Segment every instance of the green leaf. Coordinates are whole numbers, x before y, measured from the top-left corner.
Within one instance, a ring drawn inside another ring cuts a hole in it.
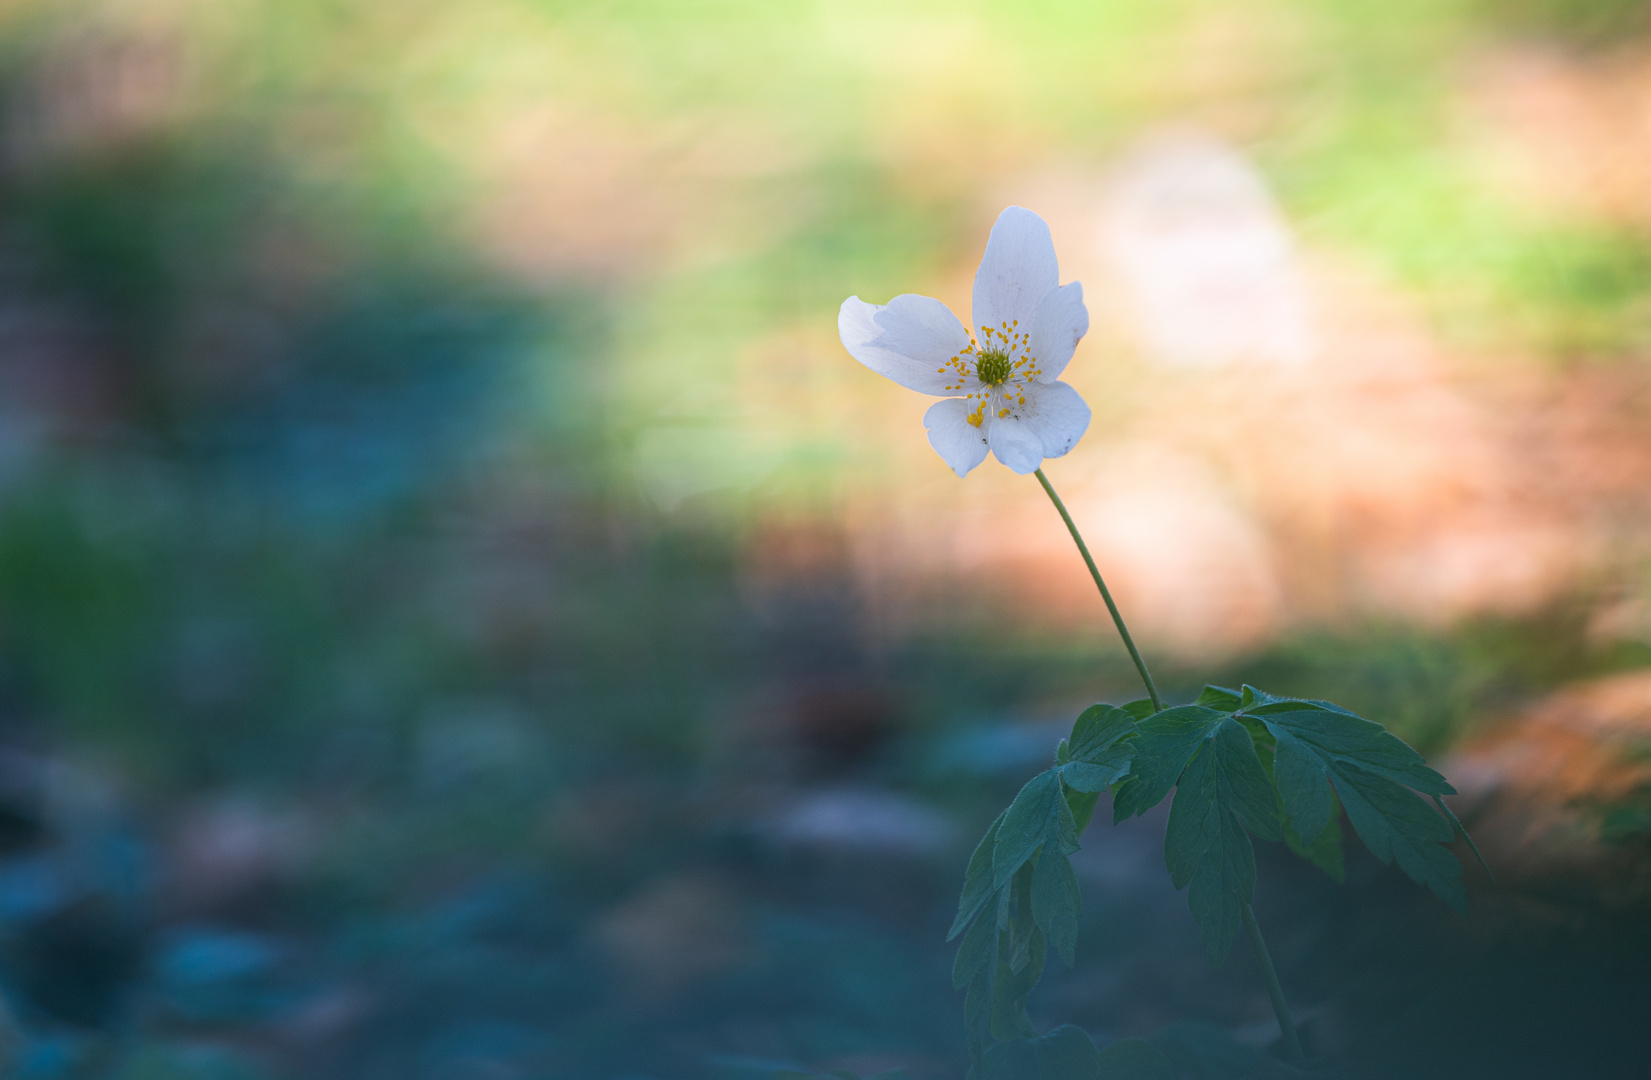
[[[1062,853],[1045,848],[1033,872],[1030,890],[1031,908],[1035,922],[1067,967],[1073,967],[1081,907],[1080,887],[1069,861]]]
[[[1194,704],[1230,713],[1242,707],[1242,696],[1241,692],[1213,685],[1206,685]]]
[[[991,973],[983,972],[971,981],[965,999],[965,1028],[969,1053],[972,1061],[978,1063],[987,1045],[992,1039],[991,1027],[993,990]]]
[[[1283,732],[1290,734],[1327,763],[1338,760],[1352,763],[1366,772],[1384,777],[1428,795],[1455,794],[1455,789],[1438,773],[1429,767],[1417,752],[1380,725],[1334,707],[1325,708],[1322,703],[1280,702],[1249,712],[1264,723],[1276,738]]]
[[[1159,711],[1150,699],[1144,698],[1129,702],[1119,707],[1125,712],[1137,720],[1144,720]]]
[[[1163,1053],[1149,1043],[1139,1039],[1128,1039],[1113,1043],[1099,1053],[1099,1080],[1177,1080],[1177,1072]]]
[[[1031,885],[1034,869],[1031,863],[1027,863],[1015,874],[1010,892],[1011,902],[1007,927],[1007,958],[1011,971],[1018,973],[1029,963],[1033,939],[1042,936],[1033,913],[1030,897]]]
[[[1075,823],[1063,796],[1059,769],[1050,769],[1029,781],[1019,792],[998,826],[992,854],[993,888],[1002,888],[1023,864],[1031,859],[1041,845],[1052,840],[1064,855],[1077,848]]]
[[[992,870],[994,849],[998,832],[1007,812],[998,815],[973,853],[967,867],[964,886],[960,898],[958,911],[947,937],[948,941],[953,940],[986,904],[995,891]]]
[[[1104,703],[1094,705],[1084,710],[1075,721],[1070,741],[1071,759],[1083,761],[1100,760],[1096,755],[1104,753],[1137,731],[1137,719],[1125,710]]]
[[[1235,719],[1221,718],[1180,777],[1166,832],[1166,861],[1176,888],[1189,887],[1188,903],[1200,928],[1212,966],[1224,959],[1239,931],[1241,906],[1252,898],[1255,878],[1254,854],[1245,826],[1263,839],[1279,839],[1275,798],[1248,731]]]
[[[1203,742],[1227,716],[1199,705],[1172,707],[1141,722],[1134,740],[1134,755],[1130,778],[1114,792],[1114,821],[1118,822],[1132,816],[1138,816],[1159,803],[1175,785],[1186,766]]]
[[[1302,840],[1285,809],[1276,770],[1276,741],[1257,720],[1244,724],[1255,740],[1258,757],[1272,781],[1277,802],[1276,815],[1282,829],[1284,840],[1293,852],[1317,866],[1339,884],[1345,881],[1344,854],[1342,844],[1343,832],[1339,824],[1340,806],[1332,792],[1329,819],[1324,828],[1308,842]]]
[[[1414,880],[1427,886],[1458,911],[1467,908],[1461,865],[1446,846],[1454,837],[1452,823],[1426,806],[1409,788],[1430,796],[1455,792],[1415,751],[1377,725],[1339,709],[1325,709],[1291,701],[1286,708],[1263,707],[1256,712],[1275,739],[1275,772],[1283,808],[1298,836],[1318,836],[1329,821],[1333,809],[1331,784],[1356,832],[1367,847],[1384,865],[1395,862]]]
[[[1337,818],[1333,815],[1322,831],[1310,842],[1303,842],[1294,828],[1287,820],[1284,824],[1284,838],[1291,850],[1322,870],[1338,884],[1345,882],[1345,872],[1342,829]]]
[[[991,985],[990,1032],[998,1040],[1010,1040],[1035,1033],[1025,1010],[1026,998],[1041,976],[1045,958],[1045,942],[1042,933],[1035,930],[1029,940],[1023,967],[1017,971],[1008,963],[1009,942],[1000,938],[1000,954]]]
[[[1424,884],[1459,912],[1468,909],[1460,863],[1446,846],[1454,837],[1451,825],[1410,791],[1386,778],[1367,773],[1355,767],[1344,765],[1335,770],[1337,789],[1350,822],[1368,849],[1384,864],[1396,861],[1402,870],[1416,882]]]
[[[953,975],[953,989],[960,989],[987,968],[997,953],[998,929],[994,919],[981,918],[975,920],[960,944],[954,964]]]
[[[1127,771],[1137,722],[1132,712],[1102,704],[1086,709],[1076,720],[1072,736],[1057,747],[1057,765],[1026,782],[1007,810],[997,818],[971,856],[958,909],[948,940],[963,934],[953,968],[954,987],[968,986],[964,1014],[971,1056],[978,1064],[990,1039],[1018,1039],[1033,1032],[1025,1011],[1025,998],[1040,977],[1050,944],[1069,967],[1074,961],[1081,906],[1078,882],[1066,857],[1078,847],[1078,834],[1092,816],[1101,790]]]
[[[1102,765],[1085,762],[1072,762],[1061,767],[1060,772],[1063,779],[1069,786],[1081,792],[1100,793],[1128,773],[1130,750],[1127,746],[1123,750],[1122,760],[1110,765]]]
[[[1450,821],[1455,831],[1468,845],[1479,864],[1494,884],[1495,880],[1494,874],[1473,840],[1457,816],[1439,795],[1434,795],[1433,800],[1440,810]]]
[[[1284,814],[1298,836],[1318,836],[1330,824],[1333,808],[1333,792],[1325,777],[1325,768],[1321,759],[1292,737],[1275,739],[1273,769]]]
[[[1091,821],[1098,802],[1099,793],[1078,791],[1069,786],[1065,790],[1065,797],[1073,822],[1075,836],[1081,836]]]
[[[1313,707],[1350,716],[1357,716],[1349,710],[1325,700],[1279,696],[1245,685],[1241,697],[1241,708],[1246,712],[1254,714],[1267,710],[1281,707],[1286,710]]]
[[[1076,721],[1068,746],[1068,756],[1059,769],[1065,783],[1079,792],[1098,793],[1126,774],[1135,751],[1131,737],[1137,732],[1136,719],[1126,711],[1106,704],[1098,704],[1085,710]]]
[[[979,1071],[979,1080],[1101,1080],[1101,1059],[1087,1033],[1074,1025],[1063,1025],[1043,1036],[1018,1038],[993,1047],[983,1055]]]

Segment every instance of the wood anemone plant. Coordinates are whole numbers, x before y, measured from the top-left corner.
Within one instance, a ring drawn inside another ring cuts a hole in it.
[[[1212,966],[1221,964],[1242,928],[1256,956],[1288,1057],[1303,1058],[1298,1032],[1251,904],[1257,871],[1250,836],[1280,842],[1341,881],[1344,816],[1368,849],[1384,864],[1394,863],[1461,913],[1468,909],[1461,864],[1447,846],[1459,835],[1480,855],[1442,796],[1456,792],[1416,751],[1381,726],[1327,701],[1276,696],[1249,686],[1236,690],[1207,685],[1194,704],[1166,707],[1078,530],[1040,467],[1037,477],[1069,528],[1150,696],[1121,706],[1097,704],[1083,711],[1055,751],[1053,766],[1029,781],[991,825],[969,862],[951,938],[962,937],[953,969],[954,987],[967,989],[965,1010],[970,1052],[977,1080],[1052,1080],[1175,1077],[1175,1071],[1156,1047],[1130,1039],[1098,1054],[1081,1030],[1067,1026],[1041,1037],[1031,1027],[1024,1005],[1051,948],[1071,967],[1081,912],[1079,886],[1069,860],[1104,791],[1111,790],[1114,823],[1145,813],[1173,794],[1165,841],[1166,864],[1177,889],[1185,888]]]
[[[1081,907],[1079,885],[1069,860],[1104,791],[1111,791],[1114,823],[1148,811],[1173,794],[1165,842],[1166,863],[1175,887],[1185,889],[1212,965],[1220,965],[1242,930],[1254,950],[1289,1058],[1302,1058],[1300,1040],[1252,905],[1256,871],[1251,836],[1281,842],[1340,881],[1344,817],[1375,857],[1402,870],[1460,912],[1467,906],[1461,865],[1448,846],[1466,831],[1441,797],[1455,791],[1417,752],[1379,725],[1326,701],[1207,686],[1195,703],[1167,708],[1078,529],[1040,466],[1068,452],[1087,430],[1091,411],[1074,389],[1058,380],[1089,325],[1079,283],[1061,284],[1052,239],[1044,220],[1025,208],[1009,207],[994,226],[974,282],[974,335],[940,301],[907,293],[879,306],[850,297],[838,313],[844,347],[865,366],[908,388],[942,398],[924,416],[931,446],[961,478],[991,455],[1016,473],[1036,476],[1071,534],[1147,691],[1146,698],[1119,706],[1098,703],[1082,712],[1047,770],[1030,780],[992,824],[970,860],[950,939],[961,938],[952,975],[957,989],[967,988],[965,1017],[975,1080],[1174,1080],[1176,1069],[1157,1046],[1127,1039],[1099,1054],[1082,1029],[1066,1025],[1040,1037],[1024,1008],[1052,948],[1069,967],[1074,963]]]

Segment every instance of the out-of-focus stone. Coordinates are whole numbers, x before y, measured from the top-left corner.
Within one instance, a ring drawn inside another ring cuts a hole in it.
[[[621,996],[640,1006],[659,1006],[676,999],[694,986],[733,968],[749,953],[740,897],[733,889],[712,876],[691,873],[655,881],[608,912],[595,924],[595,940],[614,962],[622,979]]]
[[[315,846],[315,828],[308,816],[295,810],[274,808],[246,796],[230,795],[188,806],[179,817],[167,847],[168,863],[165,891],[168,904],[183,912],[203,912],[241,901],[292,878],[305,865]]]
[[[926,856],[950,851],[959,840],[956,824],[943,813],[915,799],[897,792],[858,788],[841,788],[805,793],[773,813],[764,831],[782,846],[805,849],[849,851]]]

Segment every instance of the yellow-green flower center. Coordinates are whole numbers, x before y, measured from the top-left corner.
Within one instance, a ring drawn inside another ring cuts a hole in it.
[[[979,381],[989,386],[996,387],[1007,381],[1013,372],[1013,364],[1008,352],[997,349],[986,349],[978,353],[976,360],[976,373]]]

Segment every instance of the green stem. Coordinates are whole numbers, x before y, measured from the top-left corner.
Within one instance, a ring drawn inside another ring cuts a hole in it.
[[[1161,698],[1144,661],[1134,642],[1114,600],[1073,520],[1040,467],[1034,474],[1060,514],[1076,544],[1094,580],[1124,643],[1145,686],[1155,712],[1164,710]]]
[[[1292,1060],[1302,1060],[1304,1056],[1297,1031],[1270,955],[1250,903],[1245,901],[1241,903],[1242,919],[1258,961],[1263,979],[1282,1034],[1284,1038],[1286,1050]]]

